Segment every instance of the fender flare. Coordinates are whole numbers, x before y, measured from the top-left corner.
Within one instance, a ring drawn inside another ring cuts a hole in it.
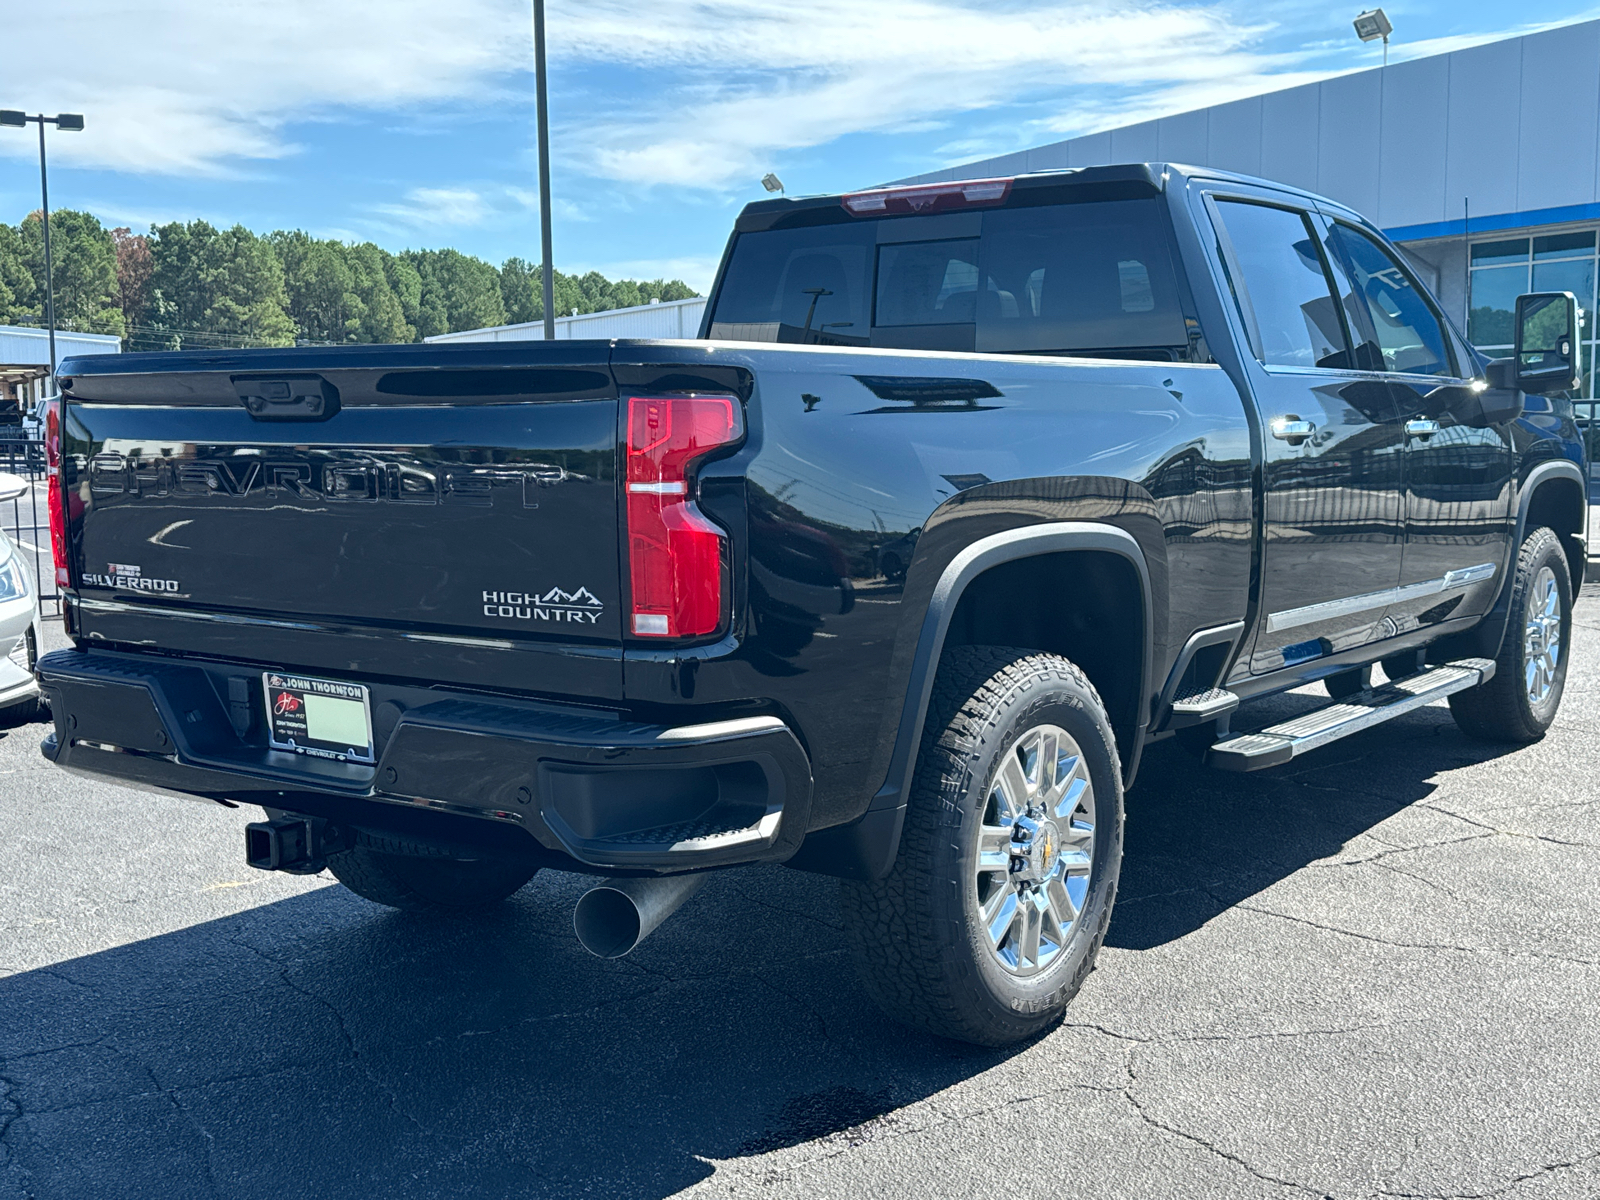
[[[1492,607],[1476,627],[1437,642],[1439,661],[1468,656],[1497,658],[1510,622],[1510,599],[1514,586],[1515,568],[1520,547],[1527,534],[1527,522],[1533,499],[1540,486],[1555,479],[1568,479],[1578,486],[1582,512],[1579,523],[1581,529],[1587,529],[1587,483],[1579,465],[1567,459],[1554,459],[1540,463],[1531,470],[1521,485],[1514,534],[1510,542],[1501,589]],[[1582,580],[1574,580],[1575,588]]]
[[[912,778],[938,666],[952,617],[967,586],[985,571],[1013,560],[1065,552],[1099,551],[1118,555],[1133,567],[1141,589],[1143,632],[1140,654],[1141,687],[1138,716],[1124,773],[1125,781],[1133,775],[1148,723],[1153,663],[1153,609],[1149,569],[1137,539],[1123,529],[1106,523],[1065,521],[1028,525],[982,537],[958,553],[940,574],[922,621],[887,776],[862,816],[849,823],[811,833],[788,865],[801,869],[858,880],[882,879],[893,866],[899,844]]]
[[[1531,470],[1521,486],[1516,527],[1515,546],[1519,548],[1527,533],[1526,524],[1534,495],[1541,485],[1556,478],[1567,478],[1576,484],[1579,490],[1580,519],[1579,524],[1580,534],[1587,532],[1587,507],[1588,484],[1581,466],[1565,458],[1542,462]],[[1582,580],[1574,580],[1575,586],[1580,585]]]

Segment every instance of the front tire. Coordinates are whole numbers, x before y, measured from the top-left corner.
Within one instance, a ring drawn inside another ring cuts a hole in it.
[[[1457,724],[1468,737],[1489,742],[1525,744],[1540,740],[1553,722],[1564,690],[1571,634],[1572,591],[1568,566],[1558,535],[1543,526],[1529,534],[1520,547],[1510,603],[1510,618],[1496,662],[1496,674],[1485,684],[1450,696],[1449,704]]]
[[[327,855],[328,870],[347,888],[366,899],[401,910],[439,915],[461,915],[485,909],[506,900],[528,882],[538,868],[496,858],[467,859],[448,856],[421,845],[357,832],[351,849]]]
[[[1006,1045],[1031,1037],[1058,1020],[1092,968],[1110,920],[1122,858],[1123,810],[1120,763],[1105,707],[1080,668],[1058,656],[1002,647],[957,647],[941,662],[914,776],[898,856],[886,879],[842,885],[842,907],[863,985],[888,1016],[933,1034],[987,1046]]]

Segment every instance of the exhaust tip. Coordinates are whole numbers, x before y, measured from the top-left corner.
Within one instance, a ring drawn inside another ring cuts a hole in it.
[[[602,959],[615,959],[627,955],[641,942],[643,932],[641,915],[634,901],[629,895],[613,886],[600,885],[584,893],[575,906],[573,917],[576,936],[585,949]]]

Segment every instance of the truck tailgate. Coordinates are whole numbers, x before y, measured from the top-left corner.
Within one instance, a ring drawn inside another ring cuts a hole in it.
[[[591,650],[613,658],[621,641],[616,451],[617,403],[605,346],[540,347],[552,361],[519,366],[400,366],[391,346],[384,366],[337,365],[339,352],[303,352],[301,369],[289,352],[234,361],[251,369],[95,374],[81,369],[71,381],[64,444],[72,575],[86,614],[112,611],[240,617],[415,640]]]

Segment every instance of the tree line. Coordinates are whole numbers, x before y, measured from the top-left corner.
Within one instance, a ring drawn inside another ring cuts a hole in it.
[[[64,209],[51,215],[50,231],[57,328],[119,335],[127,350],[408,342],[447,332],[540,320],[543,314],[541,267],[515,256],[496,266],[452,249],[389,252],[372,243],[351,244],[291,230],[259,235],[239,225],[221,230],[201,220],[153,225],[147,235],[105,226],[90,213]],[[43,324],[45,279],[42,218],[36,211],[15,226],[0,223],[0,324]],[[595,271],[577,276],[554,272],[555,313],[569,315],[692,297],[695,292],[680,280],[609,280]]]

